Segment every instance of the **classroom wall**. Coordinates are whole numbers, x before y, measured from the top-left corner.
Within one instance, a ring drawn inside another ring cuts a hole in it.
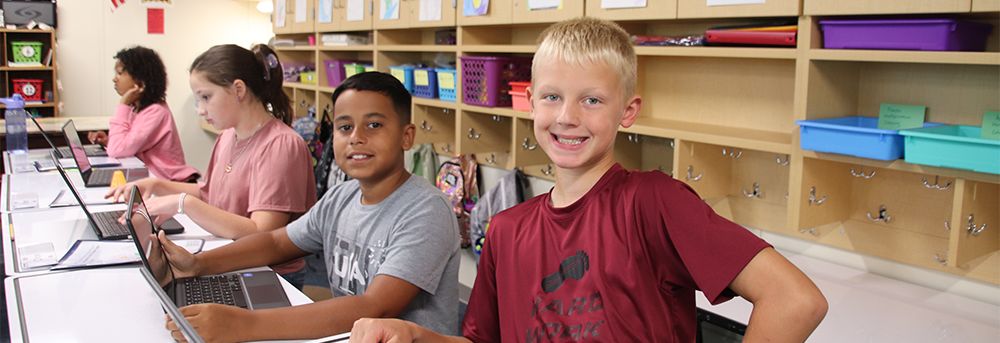
[[[188,164],[203,172],[207,166],[215,136],[201,129],[189,85],[187,71],[193,59],[213,45],[231,43],[247,47],[256,42],[266,43],[271,36],[270,15],[257,11],[255,2],[224,0],[173,0],[174,6],[164,10],[164,34],[147,34],[146,8],[142,7],[139,0],[128,1],[112,13],[109,0],[58,0],[57,55],[58,77],[63,85],[59,95],[64,105],[60,117],[78,117],[111,116],[121,97],[113,90],[114,64],[113,56],[119,50],[130,45],[142,45],[158,51],[166,66],[169,80],[167,101],[176,121]]]

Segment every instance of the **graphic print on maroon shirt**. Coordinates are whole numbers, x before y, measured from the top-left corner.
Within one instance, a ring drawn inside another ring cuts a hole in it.
[[[562,298],[553,296],[537,297],[533,304],[530,317],[537,318],[540,325],[528,329],[526,335],[526,342],[538,342],[544,339],[566,338],[576,340],[600,337],[599,329],[606,321],[603,311],[604,305],[599,291],[594,290],[575,297]],[[585,251],[581,250],[572,255],[565,258],[557,267],[555,272],[543,278],[541,282],[541,290],[548,295],[557,291],[565,284],[582,281],[590,267],[589,255]]]

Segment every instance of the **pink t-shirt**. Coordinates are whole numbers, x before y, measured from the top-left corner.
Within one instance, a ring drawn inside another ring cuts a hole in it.
[[[309,151],[303,139],[292,129],[279,120],[273,119],[261,126],[252,141],[248,138],[234,144],[235,130],[227,129],[216,140],[206,174],[200,185],[200,197],[210,205],[247,218],[254,211],[272,211],[290,213],[292,221],[305,213],[317,200],[313,171]],[[271,267],[281,275],[300,270],[306,265],[302,259]],[[232,167],[230,173],[225,170],[231,161]]]
[[[186,165],[183,150],[171,112],[165,104],[153,104],[134,114],[132,106],[118,104],[115,114],[110,121],[109,140],[106,150],[111,157],[117,158],[134,156],[140,159],[157,178],[175,181],[186,181],[199,172],[195,168]]]

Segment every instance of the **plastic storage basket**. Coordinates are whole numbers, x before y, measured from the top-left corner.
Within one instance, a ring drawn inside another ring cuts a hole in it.
[[[901,130],[900,134],[905,136],[905,161],[911,163],[970,170],[986,173],[1000,174],[1000,141],[981,138],[981,128],[973,126],[949,125],[926,128]]]
[[[436,72],[434,68],[414,68],[414,90],[413,95],[418,97],[429,98],[436,98],[438,89]]]
[[[527,96],[526,88],[530,86],[532,82],[510,82],[509,84],[511,88],[510,93],[512,97],[512,106],[514,110],[523,111],[530,111],[530,108]]]
[[[356,61],[344,60],[324,60],[325,71],[327,78],[327,85],[330,87],[336,87],[346,78],[344,65],[356,63]]]
[[[406,90],[411,94],[415,93],[414,92],[413,71],[413,67],[395,66],[389,66],[390,74],[397,78],[403,85]]]
[[[42,56],[41,49],[42,51],[42,42],[12,41],[11,47],[14,63],[40,63]]]
[[[987,24],[961,22],[948,19],[934,19],[906,20],[827,20],[819,21],[824,35],[824,47],[828,49],[866,49],[960,51],[983,51],[992,26]]]
[[[344,65],[345,75],[345,79],[350,77],[356,74],[365,72],[365,66],[361,64],[353,63],[351,64],[346,64]]]
[[[14,93],[20,94],[26,101],[42,101],[42,92],[43,80],[37,79],[12,79]]]
[[[463,72],[462,80],[463,90],[463,101],[467,104],[478,105],[490,107],[502,107],[511,106],[512,100],[510,94],[509,81],[530,81],[531,75],[531,58],[481,57],[473,57],[461,56],[461,60]]]
[[[800,133],[801,148],[807,150],[850,155],[881,160],[895,160],[903,157],[903,137],[899,134],[900,130],[892,130],[878,129],[878,118],[855,116],[836,118],[798,121],[794,122],[801,126]],[[940,126],[944,124],[932,123],[924,123],[924,127]]]
[[[456,79],[457,71],[453,69],[447,69],[437,68],[436,72],[438,80],[438,91],[440,100],[456,102],[456,90],[457,86]]]

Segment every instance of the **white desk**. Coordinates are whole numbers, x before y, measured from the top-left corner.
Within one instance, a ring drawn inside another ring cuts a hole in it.
[[[75,203],[75,199],[62,178],[57,172],[41,173],[4,174],[2,178],[1,191],[3,195],[0,199],[0,209],[5,212],[14,212],[46,210],[56,197],[60,195],[60,203]],[[75,170],[67,170],[68,177],[88,205],[106,205],[111,202],[103,197],[109,191],[109,187],[85,187],[79,172]],[[37,201],[37,206],[33,208],[25,208],[17,209],[13,208],[12,203],[16,197],[25,197],[34,197]]]
[[[5,279],[6,300],[12,342],[39,342],[175,342],[165,329],[164,312],[156,296],[135,265],[119,267],[113,267],[14,277]],[[312,303],[307,297],[285,281],[279,277],[292,305]]]
[[[990,304],[914,285],[789,252],[781,251],[783,255],[810,277],[823,293],[830,305],[826,317],[807,342],[814,343],[842,343],[846,342],[889,343],[953,342],[958,343],[996,343],[1000,338],[1000,307]],[[712,306],[699,291],[696,299],[698,307],[747,325],[753,305],[742,298],[737,298],[717,306]]]
[[[27,158],[21,161],[14,161],[8,151],[3,151],[3,159],[4,167],[8,174],[31,173],[36,173],[38,172],[34,164],[36,162],[51,161],[50,149],[30,149],[27,153]],[[121,164],[120,168],[145,168],[144,163],[136,157],[125,157],[123,158],[116,158]],[[76,168],[76,164],[75,159],[71,158],[63,158],[59,159],[59,163],[65,168]]]

